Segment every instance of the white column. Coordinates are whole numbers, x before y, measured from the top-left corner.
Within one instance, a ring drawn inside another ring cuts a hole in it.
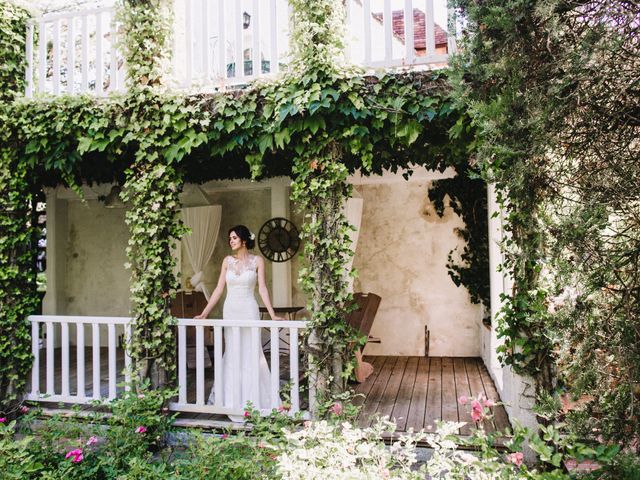
[[[46,223],[47,231],[46,238],[47,242],[46,249],[46,276],[47,286],[43,304],[43,315],[65,315],[64,292],[64,282],[66,266],[66,260],[65,256],[67,235],[67,200],[58,199],[56,188],[46,191]]]
[[[272,304],[279,307],[284,306],[291,306],[292,298],[291,267],[291,263],[288,261],[281,263],[272,262]],[[271,216],[289,218],[290,211],[289,192],[289,179],[279,179],[271,185]]]
[[[497,270],[502,261],[502,256],[500,248],[500,243],[503,237],[502,218],[500,208],[497,202],[497,196],[494,184],[488,184],[487,189],[488,211],[488,226],[489,258],[490,280],[491,324],[490,340],[483,353],[484,361],[488,369],[493,373],[499,390],[503,388],[501,375],[495,375],[495,372],[501,369],[497,357],[496,351],[499,341],[496,335],[497,315],[502,305],[500,295],[505,292],[505,281],[503,272]]]

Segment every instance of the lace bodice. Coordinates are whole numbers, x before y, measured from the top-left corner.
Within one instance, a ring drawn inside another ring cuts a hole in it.
[[[257,255],[249,255],[246,259],[242,260],[232,256],[227,256],[227,269],[232,272],[237,276],[239,276],[247,271],[257,272]]]

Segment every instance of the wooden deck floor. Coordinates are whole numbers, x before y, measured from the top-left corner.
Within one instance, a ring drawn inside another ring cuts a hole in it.
[[[363,406],[358,419],[359,426],[369,426],[377,416],[388,416],[396,421],[399,433],[410,429],[433,431],[437,420],[471,422],[467,406],[459,405],[457,399],[463,395],[470,397],[481,393],[496,402],[500,400],[494,384],[481,359],[475,358],[372,356],[364,359],[374,365],[374,372],[366,381],[357,387],[356,392],[363,395],[357,401]],[[493,421],[484,423],[487,430],[503,430],[510,425],[504,406],[498,406],[493,409]],[[471,424],[469,423],[461,429],[460,434],[466,435],[470,434]]]

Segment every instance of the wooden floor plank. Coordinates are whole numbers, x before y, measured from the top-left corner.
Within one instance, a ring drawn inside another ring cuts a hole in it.
[[[500,398],[494,383],[484,364],[480,363],[479,362],[478,367],[481,379],[483,383],[487,397],[497,403],[500,402]],[[492,409],[496,429],[502,431],[511,426],[504,406],[498,405]]]
[[[442,359],[438,357],[432,357],[430,360],[429,383],[426,408],[425,413],[424,427],[426,431],[434,431],[436,421],[442,419]]]
[[[456,393],[458,399],[462,396],[471,397],[471,390],[467,374],[465,362],[463,358],[458,357],[454,359],[454,372],[456,384]],[[466,436],[471,434],[471,430],[470,419],[467,412],[467,405],[462,405],[458,404],[458,413],[459,421],[467,423],[460,429],[460,434]]]
[[[391,418],[391,416],[395,406],[403,379],[408,357],[403,357],[398,358],[392,372],[377,409],[377,414],[381,417],[387,417]]]
[[[364,427],[369,426],[377,411],[378,406],[386,387],[392,371],[395,366],[398,357],[386,357],[384,363],[378,376],[363,405],[363,407],[357,419],[358,425]]]
[[[395,419],[397,426],[397,431],[406,431],[407,420],[416,378],[419,361],[419,357],[409,357],[406,364],[404,376],[397,396],[397,400],[390,417]]]
[[[481,360],[474,358],[467,358],[465,361],[471,392],[473,397],[476,398],[481,394],[487,397],[484,384],[482,381],[480,372]],[[492,422],[485,421],[483,425],[488,432],[491,432],[495,430]],[[472,421],[470,415],[467,411],[466,415],[470,422]],[[471,406],[467,405],[467,410],[470,411]]]
[[[430,363],[428,358],[424,357],[419,357],[415,381],[406,423],[405,430],[412,429],[418,431],[424,428],[424,421],[429,383],[429,371]]]
[[[453,363],[453,359],[445,356],[442,360],[442,420],[457,422],[459,419],[458,415],[456,389]]]

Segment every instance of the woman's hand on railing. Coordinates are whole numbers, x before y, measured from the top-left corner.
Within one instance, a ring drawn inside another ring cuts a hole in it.
[[[194,316],[194,319],[207,319],[207,316],[204,312],[198,315]]]
[[[285,318],[277,316],[273,315],[275,316],[271,316],[271,320],[276,321],[282,321],[286,320]]]

